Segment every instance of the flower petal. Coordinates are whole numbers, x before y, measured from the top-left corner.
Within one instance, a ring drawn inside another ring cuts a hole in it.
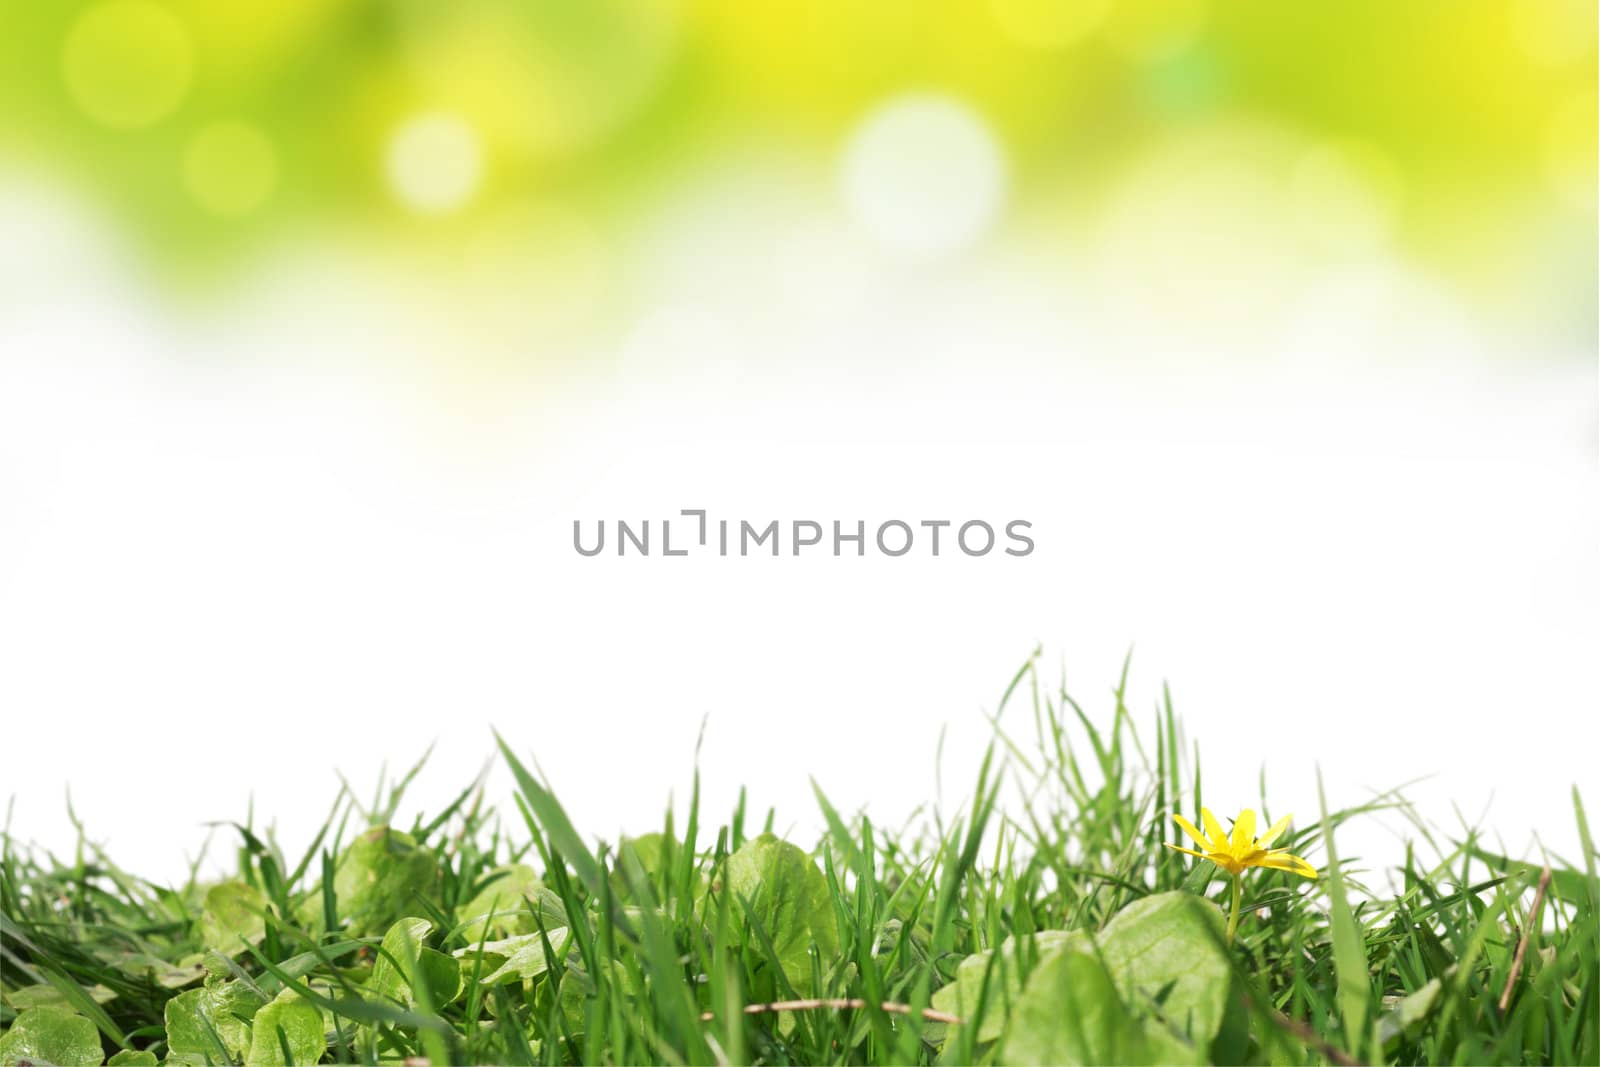
[[[1167,848],[1202,859],[1210,859],[1206,854],[1170,843],[1165,843]]]
[[[1305,877],[1314,879],[1318,876],[1315,868],[1307,861],[1302,858],[1283,851],[1269,852],[1256,860],[1254,866],[1287,871]]]
[[[1286,815],[1273,823],[1269,829],[1256,842],[1257,846],[1264,849],[1269,847],[1288,827],[1292,820],[1292,815]]]
[[[1201,807],[1202,824],[1211,840],[1207,842],[1207,847],[1220,851],[1226,851],[1228,847],[1228,836],[1221,826],[1219,822],[1209,808]]]
[[[1184,832],[1204,849],[1212,848],[1211,842],[1187,819],[1181,813],[1173,816],[1175,822]]]
[[[1248,866],[1228,852],[1212,852],[1206,857],[1218,866],[1234,875],[1238,875]]]
[[[1237,856],[1242,857],[1248,854],[1253,845],[1256,820],[1255,812],[1250,809],[1243,809],[1235,821],[1231,841],[1231,851]]]

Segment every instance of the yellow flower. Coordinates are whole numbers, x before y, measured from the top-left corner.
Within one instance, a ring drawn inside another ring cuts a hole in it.
[[[1316,869],[1303,858],[1291,854],[1285,849],[1273,849],[1269,847],[1289,826],[1292,816],[1287,815],[1275,822],[1260,839],[1254,836],[1256,821],[1255,811],[1244,809],[1235,821],[1231,836],[1225,832],[1216,818],[1208,808],[1201,808],[1204,834],[1182,815],[1174,815],[1175,821],[1204,851],[1197,851],[1169,843],[1166,847],[1213,862],[1236,878],[1247,868],[1256,867],[1283,870],[1308,878],[1317,878]]]

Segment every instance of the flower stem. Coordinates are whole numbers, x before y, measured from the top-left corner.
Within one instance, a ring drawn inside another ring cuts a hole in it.
[[[1229,945],[1233,943],[1240,919],[1241,909],[1241,880],[1239,875],[1235,874],[1232,878],[1231,895],[1231,911],[1226,933],[1227,941]]]

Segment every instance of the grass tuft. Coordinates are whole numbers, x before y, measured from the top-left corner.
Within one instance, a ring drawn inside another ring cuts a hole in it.
[[[1186,743],[1169,692],[1141,725],[1125,701],[1126,671],[1103,718],[1042,681],[1031,658],[1010,681],[968,802],[955,812],[932,806],[899,830],[838,811],[814,782],[823,835],[794,843],[748,829],[744,795],[724,822],[702,811],[697,768],[687,810],[649,819],[660,830],[615,842],[592,839],[504,737],[494,738],[518,788],[503,812],[489,803],[481,774],[441,810],[396,823],[421,761],[363,805],[342,781],[324,826],[292,853],[247,821],[220,825],[237,843],[230,877],[165,886],[121,868],[83,833],[69,859],[0,837],[0,1062],[155,1063],[859,1063],[1116,1062],[1593,1064],[1600,1061],[1600,881],[1582,797],[1572,792],[1582,857],[1523,862],[1486,851],[1470,829],[1456,841],[1419,821],[1398,791],[1293,828],[1275,844],[1312,859],[1318,880],[1261,868],[1242,878],[1244,921],[1230,944],[1220,930],[1234,880],[1168,849],[1174,811],[1196,816],[1204,802],[1198,745]],[[1389,890],[1370,885],[1335,846],[1339,828],[1382,809],[1404,813],[1416,832]],[[1006,702],[1032,702],[1029,740],[1000,729]]]

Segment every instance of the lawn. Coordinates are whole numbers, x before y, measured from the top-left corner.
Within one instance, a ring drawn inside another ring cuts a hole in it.
[[[1571,797],[1583,856],[1512,860],[1488,851],[1475,833],[1444,834],[1420,821],[1397,793],[1292,821],[1269,845],[1270,799],[1255,813],[1205,812],[1199,746],[1185,740],[1171,703],[1136,713],[1121,697],[1093,714],[1041,679],[1030,659],[1006,691],[1023,736],[998,732],[959,811],[926,808],[905,826],[878,826],[867,812],[838,811],[819,789],[821,839],[789,842],[772,835],[778,816],[737,807],[723,819],[701,808],[698,774],[687,806],[639,816],[658,831],[607,843],[593,839],[508,738],[498,744],[517,791],[496,808],[480,782],[468,783],[445,809],[395,823],[416,768],[366,801],[342,789],[321,832],[291,846],[249,822],[228,826],[238,868],[223,880],[148,881],[86,836],[66,859],[26,846],[8,825],[3,841],[0,1064],[417,1063],[1600,1063],[1600,878],[1580,795]],[[1337,831],[1382,809],[1414,827],[1402,868],[1372,872],[1338,858]]]

